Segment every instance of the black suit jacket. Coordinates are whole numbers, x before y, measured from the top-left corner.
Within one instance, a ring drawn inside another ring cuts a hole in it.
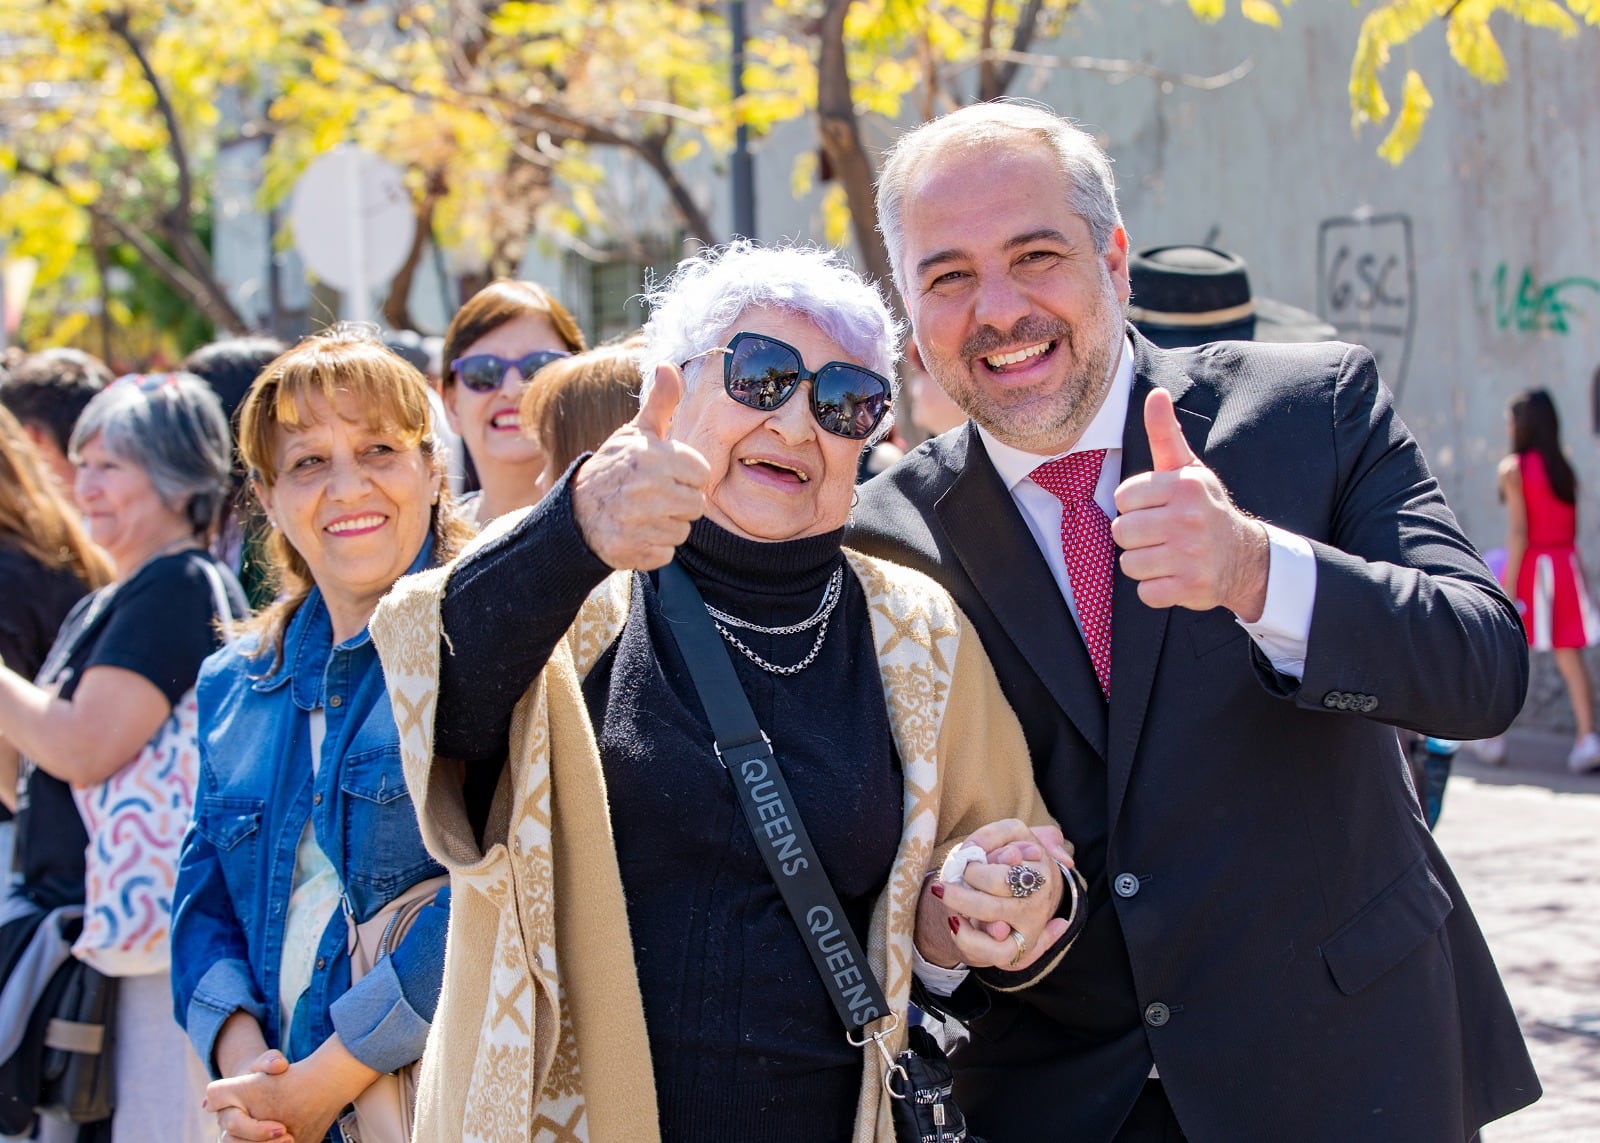
[[[1527,686],[1527,647],[1518,616],[1458,527],[1366,350],[1334,343],[1280,347],[1236,342],[1165,352],[1132,333],[1136,373],[1123,444],[1123,478],[1152,467],[1141,410],[1152,385],[1171,392],[1188,441],[1246,511],[1309,539],[1317,562],[1316,596],[1303,679],[1279,676],[1229,612],[1150,609],[1119,569],[1114,588],[1111,701],[1101,699],[1083,642],[1040,552],[971,424],[929,442],[863,488],[850,544],[926,571],[945,585],[974,622],[1027,736],[1042,794],[1071,839],[1092,889],[1088,927],[1051,976],[1024,992],[990,991],[962,1064],[962,1099],[975,1131],[995,1143],[1111,1139],[1155,1063],[1183,1129],[1194,1141],[1466,1140],[1481,1124],[1534,1100],[1540,1092],[1516,1022],[1474,918],[1420,818],[1392,726],[1466,740],[1498,734],[1518,712]]]

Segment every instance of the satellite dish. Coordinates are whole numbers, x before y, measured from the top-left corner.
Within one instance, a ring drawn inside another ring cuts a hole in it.
[[[313,160],[295,184],[289,208],[296,252],[318,278],[342,290],[345,320],[369,319],[370,293],[374,286],[391,278],[404,262],[414,240],[416,223],[413,205],[399,169],[382,158],[352,145],[341,145]]]

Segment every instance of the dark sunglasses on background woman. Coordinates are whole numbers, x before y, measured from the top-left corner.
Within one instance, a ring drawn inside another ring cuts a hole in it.
[[[880,422],[890,403],[891,385],[884,377],[861,366],[844,362],[828,362],[813,372],[807,371],[798,350],[776,338],[749,332],[736,333],[727,346],[705,350],[682,363],[683,369],[699,358],[714,354],[723,354],[725,391],[736,403],[764,412],[782,407],[803,381],[811,382],[810,405],[813,416],[824,431],[853,440],[867,439]]]
[[[524,382],[546,365],[570,355],[568,351],[540,349],[531,352],[518,359],[507,359],[491,354],[476,354],[459,358],[451,363],[451,367],[459,381],[469,390],[481,393],[489,392],[499,388],[508,370],[515,366]]]

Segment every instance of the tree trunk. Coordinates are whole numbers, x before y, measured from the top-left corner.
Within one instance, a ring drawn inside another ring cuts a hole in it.
[[[980,102],[992,100],[1003,94],[1004,88],[999,85],[993,54],[995,15],[995,0],[985,0],[980,33],[979,76],[977,97]]]
[[[993,30],[993,4],[985,8],[984,43],[985,57],[981,66],[978,101],[997,100],[1007,93],[1019,70],[1019,66],[1015,59],[1009,59],[996,65],[988,53],[992,50]],[[1014,28],[1010,48],[1012,53],[1025,53],[1029,51],[1043,14],[1044,0],[1027,0]],[[1063,15],[1078,6],[1079,0],[1067,0],[1063,10]]]
[[[442,170],[429,172],[421,203],[416,204],[416,225],[413,240],[405,259],[392,280],[381,309],[382,316],[390,328],[397,330],[417,330],[417,325],[409,310],[409,296],[433,229],[433,220],[438,202],[449,189]]]
[[[537,209],[550,195],[551,178],[549,166],[530,160],[525,152],[531,148],[514,149],[507,157],[503,178],[489,199],[488,250],[483,280],[485,285],[494,279],[516,277],[519,272],[534,225]],[[526,143],[531,132],[530,128],[523,136]],[[464,294],[463,301],[471,295]]]
[[[880,283],[898,307],[898,297],[894,294],[889,256],[877,228],[878,220],[874,195],[875,168],[862,143],[847,60],[843,23],[852,0],[828,0],[821,20],[819,38],[818,87],[819,140],[834,173],[844,189],[852,218],[852,227],[867,277]]]

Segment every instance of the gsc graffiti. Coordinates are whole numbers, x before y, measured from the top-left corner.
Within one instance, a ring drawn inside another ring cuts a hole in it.
[[[1582,276],[1568,276],[1540,286],[1531,268],[1525,267],[1513,292],[1509,287],[1509,268],[1503,261],[1497,268],[1493,277],[1495,325],[1502,332],[1536,333],[1549,332],[1565,336],[1570,330],[1569,317],[1583,315],[1572,296],[1573,291],[1586,290],[1600,295],[1600,280]]]
[[[1403,214],[1364,214],[1324,219],[1318,230],[1319,314],[1335,326],[1341,339],[1365,345],[1373,353],[1386,380],[1398,395],[1406,379],[1414,332],[1416,284],[1410,216]]]

